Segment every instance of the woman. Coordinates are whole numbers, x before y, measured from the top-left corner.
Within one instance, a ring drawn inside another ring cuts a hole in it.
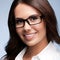
[[[47,0],[14,0],[13,2],[9,13],[8,24],[10,35],[10,39],[6,47],[6,50],[7,54],[6,54],[4,59],[9,60],[60,60],[60,53],[53,44],[53,41],[58,42],[56,43],[60,44],[60,37],[57,30],[57,21],[55,15],[55,14],[52,8]]]

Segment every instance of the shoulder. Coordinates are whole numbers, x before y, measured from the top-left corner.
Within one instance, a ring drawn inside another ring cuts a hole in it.
[[[55,60],[60,60],[60,51],[56,50],[53,55]]]
[[[60,60],[60,52],[57,48],[53,43],[50,43],[50,49],[49,53],[50,51],[50,55],[53,59],[54,60]]]
[[[55,43],[50,42],[49,45],[49,50],[55,55],[60,55],[60,51],[58,49],[54,44]]]
[[[60,51],[56,48],[58,47],[54,46],[55,48],[53,52],[54,57],[55,55],[55,60],[60,60]]]
[[[54,47],[54,45],[51,41],[45,48],[42,52],[41,51],[39,55],[40,57],[41,55],[42,59],[49,60],[60,60],[60,52],[56,47],[55,45]],[[44,58],[43,59],[43,57],[44,57]]]
[[[0,58],[0,60],[7,60],[6,57],[6,55],[4,55],[4,56]]]

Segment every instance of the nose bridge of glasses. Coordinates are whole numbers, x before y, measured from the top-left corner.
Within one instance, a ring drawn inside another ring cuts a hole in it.
[[[25,19],[24,22],[25,24],[27,22],[30,26],[30,23],[28,19]]]
[[[24,29],[27,30],[31,29],[31,28],[30,24],[28,20],[25,20]]]

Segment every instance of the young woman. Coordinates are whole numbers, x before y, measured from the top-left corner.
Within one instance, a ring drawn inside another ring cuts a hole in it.
[[[5,59],[8,60],[60,60],[60,53],[53,44],[53,41],[58,42],[56,43],[60,44],[60,37],[57,30],[57,21],[55,15],[55,14],[52,8],[47,0],[14,0],[13,2],[9,13],[8,24],[10,35],[10,39],[6,47],[6,50],[7,54],[6,54],[4,59],[2,59],[5,60]]]

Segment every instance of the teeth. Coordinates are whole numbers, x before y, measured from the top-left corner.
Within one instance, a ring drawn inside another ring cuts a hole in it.
[[[35,34],[27,34],[29,35],[24,35],[28,37],[30,36],[33,36]]]

